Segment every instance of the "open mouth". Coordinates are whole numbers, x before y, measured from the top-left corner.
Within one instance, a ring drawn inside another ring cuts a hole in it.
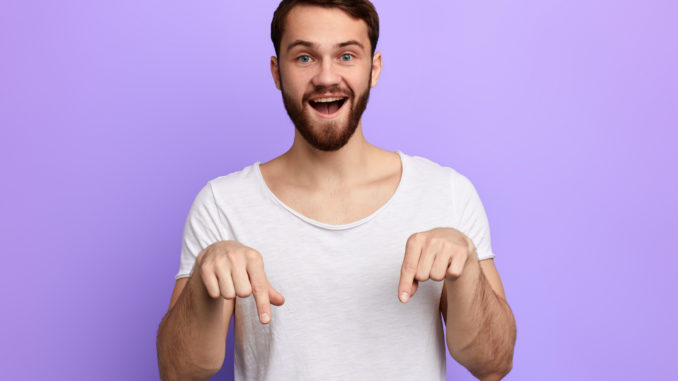
[[[329,97],[327,98],[320,98],[313,100],[309,102],[312,107],[319,112],[326,115],[331,115],[335,113],[342,107],[346,100],[346,98],[342,97]]]

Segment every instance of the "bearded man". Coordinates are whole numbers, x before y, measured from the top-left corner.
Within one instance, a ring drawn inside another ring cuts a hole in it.
[[[382,66],[382,55],[376,51],[380,23],[374,6],[368,0],[283,0],[275,11],[270,30],[276,55],[270,61],[272,77],[295,128],[294,142],[287,152],[268,162],[254,164],[208,182],[197,195],[186,219],[179,268],[168,311],[159,327],[157,345],[160,375],[163,380],[207,379],[222,368],[230,319],[235,318],[235,380],[445,380],[446,345],[452,357],[481,380],[499,380],[511,370],[516,333],[515,321],[493,260],[488,220],[473,183],[456,171],[419,156],[383,150],[365,141],[360,120],[367,105],[371,88],[377,85]]]

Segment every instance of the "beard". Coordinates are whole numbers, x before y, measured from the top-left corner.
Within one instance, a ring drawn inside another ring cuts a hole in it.
[[[350,139],[354,133],[366,108],[369,97],[372,74],[370,69],[370,77],[366,89],[357,98],[353,90],[349,88],[344,90],[337,86],[315,86],[312,92],[303,95],[301,105],[297,104],[285,91],[280,76],[280,86],[285,108],[296,129],[305,140],[313,147],[322,151],[336,151],[343,147]],[[330,120],[314,123],[311,119],[309,114],[313,111],[308,101],[312,97],[325,94],[325,93],[340,94],[347,97],[342,107],[350,107],[347,121],[342,124],[340,121]]]

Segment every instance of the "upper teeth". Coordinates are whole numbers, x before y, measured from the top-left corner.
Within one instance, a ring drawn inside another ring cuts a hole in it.
[[[332,98],[321,98],[313,100],[315,102],[332,102],[344,99],[341,97],[334,97]]]

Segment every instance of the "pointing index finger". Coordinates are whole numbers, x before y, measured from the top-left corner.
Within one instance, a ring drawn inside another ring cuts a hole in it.
[[[399,298],[403,303],[407,302],[416,290],[414,279],[418,265],[422,247],[421,238],[420,233],[415,233],[409,237],[406,245],[406,249],[402,267],[398,291]]]
[[[271,311],[269,295],[269,284],[264,271],[263,261],[248,261],[247,267],[247,271],[249,275],[253,293],[257,307],[260,322],[266,324],[270,322],[271,318]]]

